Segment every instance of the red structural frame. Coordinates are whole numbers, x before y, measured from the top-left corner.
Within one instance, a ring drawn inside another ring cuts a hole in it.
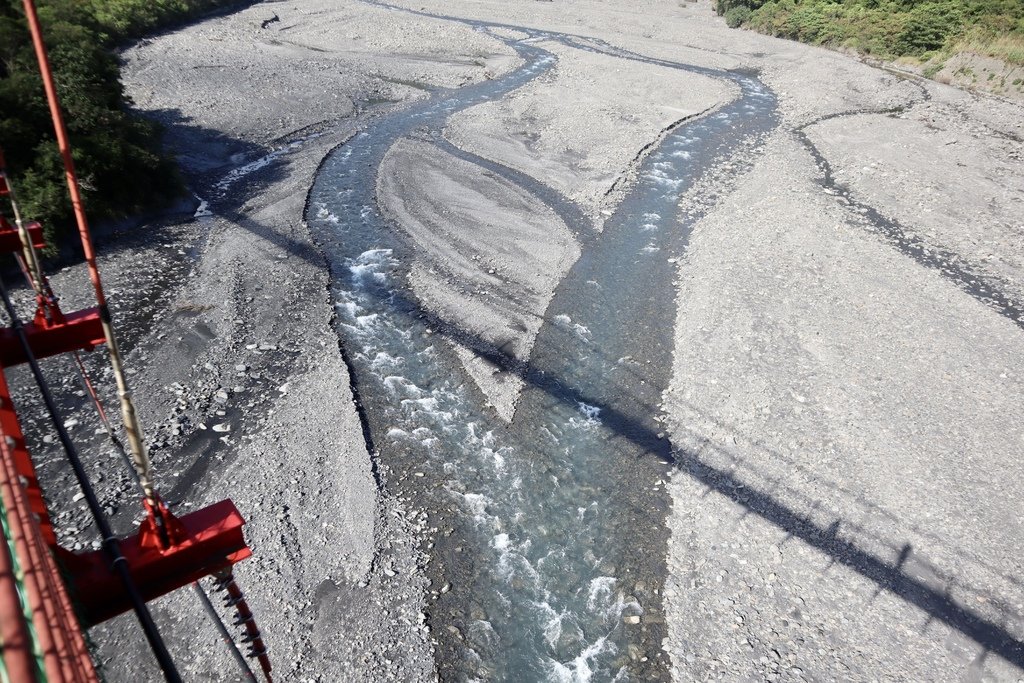
[[[0,654],[9,679],[16,682],[91,683],[98,680],[83,634],[85,629],[132,608],[123,583],[111,568],[109,555],[102,551],[74,553],[59,546],[6,379],[6,369],[29,361],[18,330],[0,327],[0,497],[7,526],[0,540]],[[251,554],[242,534],[243,518],[231,501],[225,500],[177,519],[156,496],[145,502],[146,517],[137,534],[119,541],[121,553],[138,592],[148,601],[211,574],[224,571]],[[38,293],[35,320],[21,329],[33,358],[40,359],[69,352],[88,351],[105,343],[110,345],[112,362],[120,363],[108,315],[105,321],[106,302],[76,178],[69,144],[33,0],[22,0],[67,177],[69,193],[97,306],[68,314],[61,313],[54,298]],[[0,215],[0,253],[19,253],[24,248],[18,230]],[[35,249],[44,247],[42,228],[35,222],[23,224]],[[11,195],[5,172],[0,174],[0,197]],[[0,172],[6,166],[0,152]]]
[[[0,623],[4,637],[2,655],[10,680],[29,683],[40,680],[40,674],[48,681],[72,683],[90,683],[98,680],[66,587],[51,550],[56,545],[53,531],[14,407],[4,373],[0,371],[0,490],[6,515],[12,555],[7,542],[0,551]],[[29,629],[31,624],[42,658],[43,670],[39,671],[37,655]],[[24,595],[18,595],[16,588],[19,579],[24,588]]]
[[[0,489],[15,553],[11,555],[6,544],[0,550],[0,634],[3,638],[3,661],[13,681],[38,681],[36,660],[24,615],[25,607],[17,595],[15,565],[19,565],[33,628],[41,646],[47,681],[97,681],[82,634],[83,630],[132,608],[103,550],[76,554],[58,545],[41,487],[24,438],[4,373],[0,370]],[[120,548],[140,593],[148,601],[228,567],[252,555],[241,532],[245,521],[229,499],[176,519],[165,507],[161,516],[170,526],[164,534],[157,533],[150,514],[137,534],[120,540]],[[104,342],[95,308],[64,315],[64,322],[41,328],[33,323],[24,325],[29,344],[36,357],[92,348]],[[5,368],[26,361],[14,331],[4,327],[0,331],[0,364]]]
[[[120,546],[135,581],[144,598],[148,601],[184,586],[251,556],[251,551],[246,545],[241,531],[245,521],[230,500],[225,500],[177,519],[183,527],[184,537],[179,543],[162,548],[147,545],[144,533],[122,540]],[[69,571],[71,587],[84,625],[90,626],[132,609],[123,592],[121,582],[109,571],[109,559],[102,550],[78,555],[61,550],[59,557]]]

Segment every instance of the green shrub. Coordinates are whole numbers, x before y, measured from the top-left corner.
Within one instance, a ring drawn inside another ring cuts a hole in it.
[[[811,43],[849,48],[888,59],[903,57],[921,61],[934,60],[939,61],[958,51],[972,51],[999,58],[1012,64],[1024,63],[1024,2],[1020,0],[717,0],[718,13],[725,13],[736,7],[749,7],[753,13],[741,23],[761,32]]]
[[[724,15],[731,9],[740,7],[744,7],[752,11],[764,5],[769,0],[716,0],[715,7],[717,14]]]
[[[748,7],[742,6],[730,8],[725,14],[725,20],[727,25],[731,28],[736,28],[748,22],[753,11]]]
[[[116,59],[109,51],[114,44],[225,2],[216,0],[36,0],[82,186],[83,200],[91,217],[98,220],[120,218],[165,205],[182,194],[183,186],[172,159],[161,152],[158,126],[129,111]],[[51,245],[70,230],[72,214],[65,188],[63,172],[20,0],[0,0],[0,141],[25,214],[45,224]]]
[[[907,14],[906,21],[894,47],[896,54],[907,55],[919,55],[927,51],[939,49],[945,44],[950,35],[961,30],[963,25],[963,11],[953,2],[929,3],[916,6]]]

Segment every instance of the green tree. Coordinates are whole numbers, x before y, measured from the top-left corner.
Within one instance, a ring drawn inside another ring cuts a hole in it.
[[[110,49],[118,42],[128,40],[228,2],[218,0],[37,0],[38,11],[75,155],[75,163],[82,182],[83,199],[91,217],[98,220],[118,218],[161,207],[182,194],[184,188],[173,160],[161,151],[157,125],[131,112],[120,79],[118,64]],[[51,242],[67,233],[73,217],[64,186],[63,167],[57,150],[37,66],[20,0],[0,0],[0,144],[5,150],[8,166],[26,215],[43,222]]]

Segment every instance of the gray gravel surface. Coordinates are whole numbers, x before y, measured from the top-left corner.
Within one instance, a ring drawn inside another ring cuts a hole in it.
[[[856,217],[810,181],[814,167],[791,138],[778,136],[714,214],[697,226],[681,276],[675,377],[666,404],[682,465],[672,484],[675,503],[668,598],[675,609],[673,651],[681,678],[876,679],[946,680],[957,675],[1014,681],[1016,669],[964,635],[974,624],[961,609],[1020,639],[1021,589],[1015,575],[1020,530],[1012,510],[1021,493],[1016,471],[1022,437],[1017,419],[1022,386],[1015,362],[1022,350],[1019,328],[985,308],[930,270],[916,266],[859,228]],[[769,190],[781,182],[787,188],[782,198]]]
[[[729,84],[693,74],[566,47],[549,40],[540,44],[559,58],[554,69],[503,99],[478,105],[451,117],[445,136],[460,147],[525,172],[577,202],[599,225],[622,193],[611,193],[636,154],[671,124],[734,98],[735,94]],[[586,117],[586,125],[580,125],[581,114]]]
[[[518,362],[525,364],[555,287],[579,255],[579,247],[566,224],[542,202],[510,182],[444,152],[429,143],[405,140],[394,145],[381,165],[378,177],[378,194],[381,207],[409,234],[418,257],[408,277],[416,298],[444,320],[471,321],[468,332]],[[504,371],[462,344],[452,341],[465,367],[501,416],[510,421],[523,383],[518,376]]]
[[[1024,346],[1020,321],[973,298],[948,272],[895,249],[872,216],[897,222],[929,248],[953,255],[1011,299],[1021,296],[1022,121],[1021,106],[895,75],[837,53],[726,28],[706,2],[526,2],[418,0],[411,7],[595,37],[648,56],[720,68],[755,68],[779,97],[780,125],[763,147],[722,163],[684,196],[682,211],[703,213],[664,305],[678,307],[673,376],[662,408],[679,464],[669,486],[673,501],[664,595],[673,673],[678,680],[1020,680],[1024,635],[1024,594],[1020,574],[1024,386],[1018,369]],[[381,112],[437,89],[493,78],[519,62],[503,43],[466,25],[348,2],[263,3],[142,42],[123,53],[125,86],[139,108],[163,122],[202,210],[105,238],[102,261],[164,495],[183,512],[230,494],[246,517],[255,557],[238,568],[282,680],[432,680],[436,675],[425,609],[424,528],[418,504],[369,453],[332,320],[326,266],[303,222],[304,198],[322,157]],[[526,356],[537,319],[579,247],[560,216],[530,193],[420,142],[402,142],[375,180],[390,216],[422,247],[409,285],[429,308],[494,341],[521,326],[514,353]],[[732,89],[705,77],[550,45],[560,60],[549,75],[499,101],[460,113],[445,132],[450,142],[544,183],[600,225],[642,149],[674,121],[732,98]],[[190,594],[158,600],[153,607],[188,680],[236,680],[233,666]],[[138,519],[131,483],[93,433],[97,423],[72,392],[66,408],[74,433],[91,446],[102,499],[123,532]],[[90,632],[108,680],[153,680],[157,676],[139,633],[126,616]],[[515,393],[465,349],[460,358],[500,412],[511,414]],[[61,540],[80,549],[94,543],[80,503],[55,502]],[[88,301],[80,266],[54,278],[69,309]],[[57,482],[67,479],[39,424],[26,430]],[[56,384],[75,392],[68,370],[50,365]],[[478,229],[501,212],[516,230]]]

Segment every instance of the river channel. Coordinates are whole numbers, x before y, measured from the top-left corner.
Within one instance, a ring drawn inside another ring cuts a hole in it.
[[[679,199],[713,168],[748,151],[776,125],[774,96],[753,74],[715,70],[647,58],[579,37],[503,25],[521,33],[521,39],[494,34],[516,49],[522,66],[499,78],[455,90],[441,90],[408,108],[380,117],[326,158],[311,190],[306,218],[329,259],[339,332],[377,460],[391,471],[416,472],[404,485],[425,509],[436,510],[444,531],[429,548],[433,586],[451,587],[427,608],[437,646],[438,668],[444,680],[566,681],[667,680],[669,663],[660,643],[667,634],[661,600],[668,532],[664,522],[671,502],[663,484],[672,466],[672,445],[659,426],[661,397],[671,376],[677,271],[683,267],[687,237],[700,212],[680,213]],[[450,115],[479,103],[500,98],[554,67],[557,58],[542,48],[543,40],[685,70],[733,83],[737,98],[700,118],[679,123],[646,153],[621,202],[598,235],[584,243],[581,256],[555,292],[527,365],[515,365],[472,340],[460,339],[527,380],[511,425],[486,408],[443,339],[460,333],[422,310],[405,283],[412,257],[404,237],[380,214],[375,195],[377,168],[391,145],[407,134],[439,137]],[[485,31],[499,26],[461,20]]]

